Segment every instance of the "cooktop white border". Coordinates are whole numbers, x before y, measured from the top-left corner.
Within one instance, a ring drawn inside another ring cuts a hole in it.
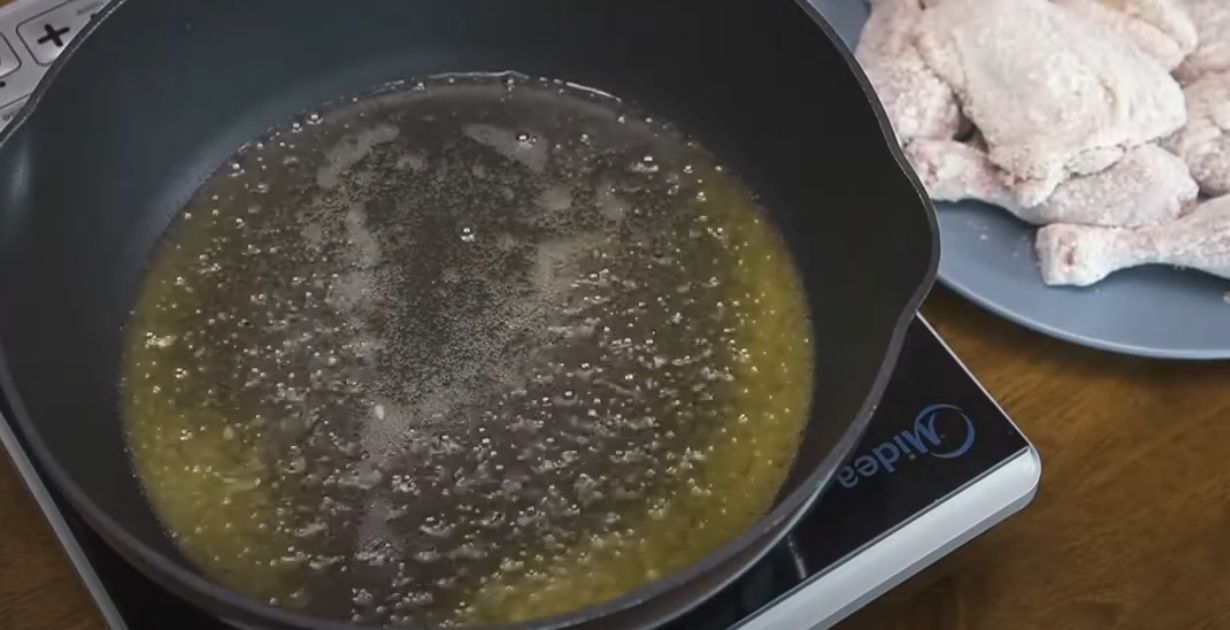
[[[97,605],[106,623],[111,630],[128,630],[128,627],[64,517],[6,419],[0,414],[0,440],[14,465],[54,532],[74,568]]]

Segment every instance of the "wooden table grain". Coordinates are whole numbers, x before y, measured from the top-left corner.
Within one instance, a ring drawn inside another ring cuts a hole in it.
[[[1042,483],[1035,501],[1026,509],[843,623],[842,630],[969,630],[1214,629],[1230,627],[1230,362],[1203,364],[1136,359],[1087,350],[1050,339],[995,318],[940,289],[928,301],[924,313],[1041,450],[1044,462]],[[38,510],[10,466],[0,462],[0,627],[9,630],[98,630],[103,624]]]

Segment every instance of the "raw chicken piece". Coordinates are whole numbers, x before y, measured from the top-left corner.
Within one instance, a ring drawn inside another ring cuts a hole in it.
[[[946,140],[918,140],[905,149],[905,154],[931,198],[936,201],[948,201],[953,202],[971,199],[1000,206],[1028,222],[1034,222],[1026,209],[1022,208],[1012,191],[1001,180],[1002,175],[980,148],[956,141]]]
[[[1036,243],[1043,279],[1049,285],[1088,286],[1121,269],[1148,264],[1165,264],[1195,269],[1230,279],[1230,195],[1202,203],[1189,214],[1173,222],[1138,229],[1079,226],[1059,224],[1044,227],[1039,232]]]
[[[1168,69],[1173,69],[1181,64],[1188,55],[1196,49],[1198,41],[1197,29],[1191,18],[1180,4],[1180,0],[1055,0],[1060,4],[1090,20],[1101,24],[1135,44]]]
[[[956,134],[962,119],[956,98],[951,88],[925,65],[913,42],[913,29],[923,11],[918,0],[873,0],[871,15],[863,30],[856,53],[856,57],[881,101],[902,145],[918,137],[949,138]]]
[[[1218,196],[1230,193],[1230,69],[1226,72],[1207,74],[1186,88],[1188,123],[1182,130],[1166,141],[1166,146],[1184,159],[1205,193],[1211,196]]]
[[[924,12],[917,28],[917,45],[929,67],[954,87],[965,115],[979,128],[988,143],[990,159],[1009,176],[1008,184],[1025,207],[1041,204],[1068,177],[1099,172],[1119,160],[1127,149],[1169,135],[1184,125],[1186,115],[1182,91],[1163,67],[1138,48],[1118,37],[1107,37],[1105,29],[1045,0],[944,0]]]
[[[1129,151],[1125,157],[1107,170],[1091,175],[1075,177],[1061,184],[1049,199],[1037,206],[1024,206],[1002,180],[1002,175],[982,150],[953,141],[919,140],[907,147],[906,153],[932,198],[944,201],[974,199],[1002,207],[1026,222],[1037,224],[1062,223],[1107,226],[1143,226],[1174,220],[1189,208],[1198,196],[1199,189],[1182,160],[1156,145],[1143,145]]]
[[[1206,74],[1214,72],[1230,72],[1230,0],[1179,0],[1185,7],[1197,28],[1199,43],[1196,49],[1175,71],[1175,76],[1185,85],[1194,82]]]

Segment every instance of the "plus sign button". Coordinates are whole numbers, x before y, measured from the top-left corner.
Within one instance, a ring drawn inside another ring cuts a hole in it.
[[[69,0],[54,7],[21,23],[17,29],[21,40],[30,51],[35,60],[41,65],[49,65],[57,59],[70,42],[103,7],[103,0]]]

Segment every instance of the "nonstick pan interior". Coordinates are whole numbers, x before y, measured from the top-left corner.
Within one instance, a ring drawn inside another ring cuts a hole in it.
[[[933,277],[937,254],[934,218],[906,170],[861,75],[808,10],[789,0],[755,2],[698,0],[468,0],[262,1],[129,0],[118,5],[58,63],[33,112],[0,138],[0,387],[18,422],[34,436],[33,451],[54,480],[97,530],[130,560],[169,587],[220,614],[266,623],[294,624],[296,619],[235,595],[195,575],[157,524],[130,472],[116,408],[121,331],[151,247],[193,190],[241,144],[306,107],[398,78],[452,71],[515,71],[565,79],[609,91],[679,124],[722,158],[756,191],[784,235],[803,277],[813,318],[816,364],[813,414],[779,505],[759,526],[697,566],[622,600],[555,621],[567,625],[606,619],[617,609],[640,611],[627,619],[646,626],[671,616],[729,578],[764,550],[819,490],[856,439],[881,391],[906,323]]]

